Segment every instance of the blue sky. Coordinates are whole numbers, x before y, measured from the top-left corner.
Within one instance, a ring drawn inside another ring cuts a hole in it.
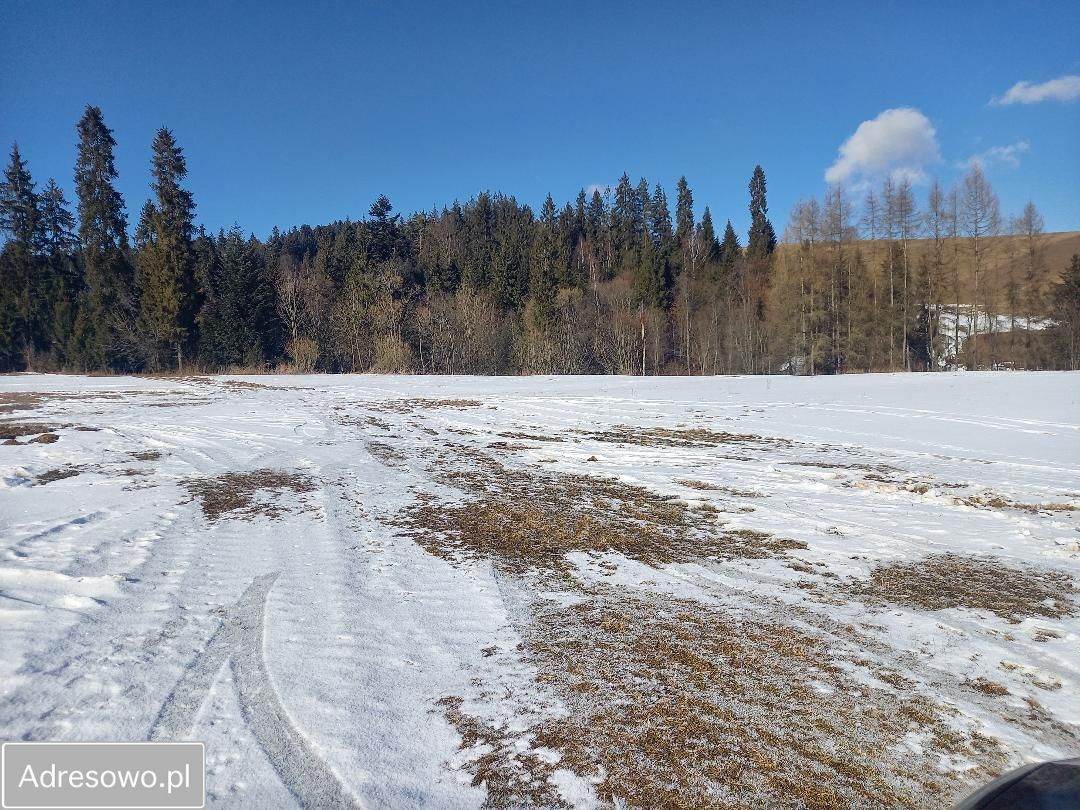
[[[771,216],[781,231],[794,200],[824,192],[826,172],[855,189],[891,170],[955,183],[968,160],[979,154],[1008,214],[1034,198],[1050,230],[1080,230],[1080,95],[1072,81],[1042,87],[1043,82],[1080,75],[1080,3],[1004,3],[749,3],[457,3],[363,2],[349,3],[45,3],[6,0],[0,32],[0,143],[6,151],[16,139],[39,185],[54,175],[71,198],[76,123],[86,103],[100,105],[116,137],[119,184],[133,220],[149,192],[149,146],[157,126],[169,125],[186,151],[199,220],[212,229],[237,223],[263,237],[271,228],[363,217],[374,197],[385,192],[399,210],[429,209],[488,189],[509,192],[538,209],[546,192],[565,202],[583,186],[613,184],[623,171],[663,183],[673,201],[677,177],[688,176],[699,212],[709,204],[716,219],[747,229],[747,181],[756,162],[766,168]],[[839,161],[839,149],[867,121],[860,132]]]

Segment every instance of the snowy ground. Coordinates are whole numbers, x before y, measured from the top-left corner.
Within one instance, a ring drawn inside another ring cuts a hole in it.
[[[206,741],[208,801],[213,806],[474,807],[711,805],[721,807],[939,807],[1013,764],[1080,754],[1080,374],[979,373],[793,378],[462,378],[353,376],[159,379],[14,375],[0,381],[0,470],[0,739],[61,740],[195,739]]]

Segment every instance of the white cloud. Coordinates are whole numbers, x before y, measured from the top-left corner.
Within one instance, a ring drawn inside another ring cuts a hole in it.
[[[1025,81],[1021,81],[1012,86],[1003,96],[992,99],[991,103],[996,105],[1029,104],[1052,100],[1062,102],[1074,101],[1080,98],[1080,75],[1066,75],[1042,83],[1036,84]]]
[[[889,175],[899,178],[906,178],[915,183],[925,182],[927,167],[940,161],[940,152],[934,127],[924,114],[913,108],[897,108],[883,111],[873,119],[862,122],[851,136],[840,146],[838,158],[825,173],[825,180],[830,183],[843,183],[868,181]]]
[[[958,164],[958,168],[969,168],[977,164],[983,167],[996,163],[1016,168],[1020,166],[1020,156],[1030,151],[1030,144],[1026,141],[1019,141],[1015,143],[1003,146],[995,146],[974,155]]]
[[[591,198],[595,192],[599,191],[602,196],[610,192],[611,186],[607,184],[601,184],[593,183],[585,187],[586,195]]]

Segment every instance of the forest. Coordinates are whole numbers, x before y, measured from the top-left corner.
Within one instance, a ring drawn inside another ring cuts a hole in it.
[[[748,185],[750,228],[744,238],[706,206],[698,216],[690,184],[679,179],[672,207],[664,187],[624,174],[613,189],[583,191],[560,207],[549,194],[538,213],[512,196],[489,191],[433,211],[402,215],[381,195],[363,220],[277,229],[263,242],[236,226],[213,234],[197,226],[183,150],[169,129],[158,130],[151,147],[149,196],[130,234],[125,202],[115,187],[114,138],[99,108],[89,105],[78,124],[73,204],[53,178],[39,188],[15,144],[0,184],[0,370],[179,373],[224,371],[363,372],[434,374],[806,374],[991,368],[1080,368],[1080,255],[1050,266],[1049,240],[1034,202],[1008,217],[978,162],[953,189],[934,181],[920,201],[909,178],[891,177],[858,198],[838,185],[796,205],[782,234],[770,222],[765,171],[754,166]]]

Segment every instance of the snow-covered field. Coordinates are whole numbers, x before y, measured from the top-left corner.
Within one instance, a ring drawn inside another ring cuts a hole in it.
[[[38,740],[196,739],[206,741],[208,801],[213,806],[510,807],[523,806],[940,807],[1012,765],[1080,753],[1080,373],[980,373],[791,378],[474,378],[342,376],[159,379],[14,375],[0,379],[0,463],[0,738]]]

